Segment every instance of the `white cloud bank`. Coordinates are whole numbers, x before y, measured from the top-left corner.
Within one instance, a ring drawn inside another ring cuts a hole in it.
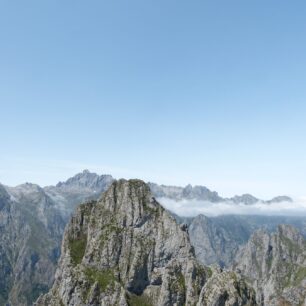
[[[191,217],[201,214],[209,216],[214,216],[231,214],[248,215],[264,215],[271,216],[275,215],[280,216],[306,216],[306,198],[296,200],[292,202],[284,202],[268,204],[262,202],[258,202],[252,205],[238,204],[230,202],[226,202],[214,203],[195,200],[187,200],[177,201],[166,198],[158,198],[157,201],[163,205],[167,209],[175,213],[180,216]]]

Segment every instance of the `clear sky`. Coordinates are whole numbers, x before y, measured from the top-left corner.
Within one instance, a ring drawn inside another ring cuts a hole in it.
[[[247,192],[265,198],[280,194],[306,196],[306,1],[273,0],[239,1],[118,0],[110,1],[49,0],[25,1],[3,0],[0,5],[0,182],[11,185],[29,181],[43,185],[56,183],[86,168],[99,173],[109,173],[117,177],[135,177],[166,184],[203,184],[225,196]]]

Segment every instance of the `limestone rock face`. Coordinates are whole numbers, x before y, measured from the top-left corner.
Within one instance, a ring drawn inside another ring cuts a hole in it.
[[[257,300],[259,304],[268,305],[306,305],[306,242],[302,235],[294,228],[288,225],[280,225],[276,233],[270,234],[262,229],[253,234],[246,246],[243,247],[237,255],[234,265],[234,269],[244,275],[250,284],[253,285],[257,293]]]
[[[121,180],[113,183],[98,201],[92,201],[79,206],[65,232],[62,247],[62,253],[52,289],[47,294],[40,297],[35,305],[142,305],[178,305],[255,305],[254,294],[246,285],[241,283],[236,274],[232,272],[213,271],[209,268],[203,266],[196,261],[186,228],[178,225],[170,214],[152,197],[149,187],[140,180]]]

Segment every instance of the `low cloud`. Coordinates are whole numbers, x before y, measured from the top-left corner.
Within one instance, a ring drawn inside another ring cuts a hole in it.
[[[157,200],[167,209],[175,213],[180,216],[191,217],[201,214],[209,216],[228,215],[228,214],[247,215],[288,216],[306,216],[306,199],[298,199],[292,202],[284,202],[268,204],[262,202],[258,202],[252,205],[246,205],[242,203],[238,204],[230,202],[224,202],[216,203],[194,200],[187,200],[177,201],[167,198],[158,198]]]

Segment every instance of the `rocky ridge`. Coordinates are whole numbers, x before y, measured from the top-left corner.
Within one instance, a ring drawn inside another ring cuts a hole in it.
[[[194,200],[213,203],[228,202],[236,204],[252,205],[259,202],[267,204],[277,203],[284,202],[291,202],[293,201],[290,197],[286,196],[278,196],[271,199],[267,201],[259,199],[255,197],[250,194],[237,195],[233,197],[229,198],[224,198],[219,195],[216,191],[212,191],[204,186],[191,186],[190,184],[184,187],[161,185],[149,182],[148,184],[153,193],[155,197],[160,199],[165,198],[177,201],[188,200]]]

